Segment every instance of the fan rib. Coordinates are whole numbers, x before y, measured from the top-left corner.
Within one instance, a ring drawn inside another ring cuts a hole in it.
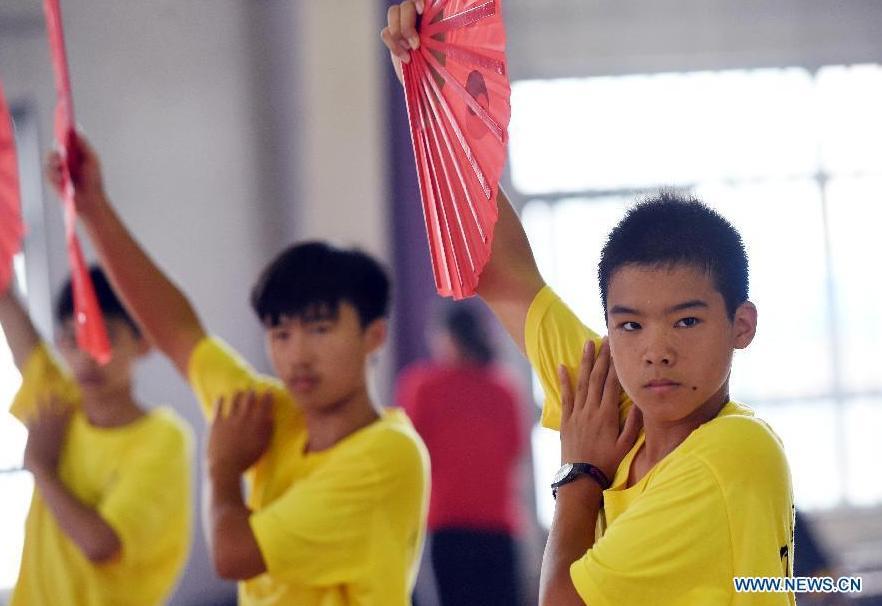
[[[452,111],[448,104],[444,104],[443,108],[454,133],[462,149],[484,192],[485,197],[489,199],[492,194],[492,188],[487,179],[485,174],[472,149],[465,137],[460,126],[452,115]],[[437,96],[442,96],[440,89],[434,78],[428,78],[429,82]],[[484,111],[471,96],[460,87],[460,91],[470,99],[474,105]],[[448,84],[459,85],[454,81],[448,81]],[[451,75],[447,73],[448,79]],[[428,56],[433,59],[430,53]]]
[[[461,98],[478,117],[500,143],[505,143],[505,130],[496,121],[465,89],[452,75],[430,52],[422,51],[420,54],[424,57],[430,66],[435,69],[445,82],[446,85]]]
[[[501,76],[505,76],[505,63],[499,60],[482,53],[470,47],[454,44],[456,43],[442,42],[432,38],[426,38],[420,42],[429,48],[429,49],[444,53],[449,57],[462,63],[485,68]]]
[[[478,229],[478,234],[482,241],[486,241],[486,236],[475,208],[475,203],[467,186],[468,182],[467,178],[462,172],[458,163],[454,163],[453,166],[460,180],[464,185],[464,198],[474,219]],[[438,121],[443,120],[446,125],[450,128],[455,130],[459,127],[450,119],[451,111],[445,97],[437,97],[438,90],[436,90],[436,98],[444,110],[443,119],[427,91],[427,96],[432,107],[433,113]],[[442,129],[441,132],[448,150],[451,155],[456,155],[452,142],[451,142],[446,129]],[[463,153],[468,157],[471,152],[470,146],[462,139],[458,138],[460,145],[464,144],[469,149],[463,149]],[[478,185],[483,189],[483,182]],[[427,86],[424,80],[423,84],[424,88]]]
[[[442,164],[441,173],[444,179],[444,184],[449,196],[441,196],[443,212],[447,220],[448,232],[451,238],[451,244],[455,251],[464,250],[471,270],[475,269],[471,252],[466,244],[468,240],[463,220],[455,201],[468,195],[464,182],[460,176],[460,182],[463,186],[460,196],[450,177],[450,167],[451,161],[455,154],[447,138],[443,136],[444,129],[438,127],[442,117],[436,115],[437,122],[430,122],[431,128],[430,132],[435,144],[435,148],[440,150],[439,130],[449,154],[437,154]],[[458,240],[453,239],[454,234],[459,236]],[[456,221],[450,221],[451,216]]]
[[[446,17],[439,21],[434,23],[429,23],[426,27],[426,35],[430,36],[466,28],[474,25],[487,18],[494,16],[497,12],[496,0],[489,0],[487,1]]]
[[[425,140],[425,126],[420,105],[420,97],[416,91],[416,82],[419,78],[419,74],[425,72],[413,65],[405,65],[404,76],[405,83],[408,93],[405,97],[407,106],[412,139],[416,161],[420,169],[417,173],[422,194],[421,198],[427,236],[432,257],[435,262],[432,265],[436,288],[442,294],[450,292],[449,277],[449,269],[441,249],[442,245],[440,241],[441,236],[431,184],[426,182],[429,173],[427,153],[427,144]]]
[[[439,167],[436,163],[439,159],[443,160],[435,133],[436,125],[430,120],[426,120],[429,127],[426,132],[427,140],[435,153],[429,155],[435,161],[430,163],[433,184],[436,186],[438,195],[435,200],[439,201],[437,208],[443,221],[442,226],[442,240],[444,244],[444,249],[447,254],[455,273],[456,280],[453,285],[463,282],[461,269],[456,262],[456,250],[454,250],[454,243],[450,217],[445,202],[445,197],[440,190],[442,185],[439,173],[444,173],[444,166]],[[448,182],[448,192],[453,195]],[[444,234],[448,237],[443,238]],[[421,82],[425,83],[425,79]]]

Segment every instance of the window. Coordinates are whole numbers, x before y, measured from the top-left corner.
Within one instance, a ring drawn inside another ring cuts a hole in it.
[[[871,462],[882,459],[878,434],[882,426],[882,282],[869,276],[882,256],[882,122],[877,117],[882,101],[882,65],[827,66],[816,71],[799,68],[746,70],[521,82],[513,83],[510,155],[514,198],[523,204],[522,218],[545,278],[590,326],[604,327],[595,274],[604,236],[638,195],[667,185],[691,190],[731,220],[742,232],[751,260],[751,298],[760,310],[759,332],[752,346],[735,357],[731,396],[752,405],[782,437],[791,465],[797,504],[804,509],[882,503],[882,483]],[[536,427],[534,445],[540,519],[549,524],[553,507],[547,487],[560,459],[557,435]]]
[[[27,433],[25,428],[8,412],[8,408],[20,384],[21,378],[15,366],[4,335],[0,328],[0,496],[0,538],[0,601],[5,591],[12,587],[17,578],[24,537],[24,525],[33,487],[32,476],[21,468]],[[33,273],[26,271],[26,257],[29,265],[45,251],[29,248],[39,245],[43,225],[42,206],[40,199],[40,167],[37,140],[37,128],[34,113],[23,107],[12,105],[12,114],[16,129],[16,138],[23,203],[23,213],[28,229],[25,254],[19,254],[14,260],[14,271],[19,290],[25,296],[36,296],[34,285],[25,278]]]
[[[0,552],[0,591],[13,585],[17,577],[22,546],[24,538],[24,522],[32,490],[32,477],[20,469],[26,440],[26,432],[23,426],[4,408],[0,416],[0,493],[5,497],[0,500],[0,534],[3,538],[4,547]],[[4,336],[0,343],[0,402],[10,403],[20,384],[21,376],[15,366]],[[15,273],[20,285],[24,284],[23,277],[23,255],[18,255],[15,264]]]

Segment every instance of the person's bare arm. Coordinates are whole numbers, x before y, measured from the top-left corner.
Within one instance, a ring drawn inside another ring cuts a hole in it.
[[[61,528],[91,562],[98,564],[112,560],[121,552],[122,546],[120,539],[113,529],[96,510],[84,504],[68,489],[54,472],[34,473],[35,485]]]
[[[562,364],[559,369],[562,414],[561,423],[561,463],[583,462],[593,464],[607,479],[603,486],[594,478],[583,476],[558,488],[557,501],[540,572],[540,606],[575,606],[583,604],[570,575],[570,566],[593,547],[595,526],[602,503],[602,491],[636,440],[643,420],[637,407],[632,407],[624,427],[619,429],[619,400],[621,389],[608,345],[605,340],[595,361],[595,344],[589,340],[585,344],[575,389],[571,384],[568,370]]]
[[[0,293],[0,323],[13,356],[14,363],[21,372],[29,356],[40,341],[40,337],[22,304],[13,292],[13,288],[11,284],[5,293]]]
[[[525,352],[525,340],[524,329],[527,313],[533,300],[545,284],[536,264],[531,247],[519,218],[504,192],[500,188],[497,202],[499,214],[495,229],[490,258],[480,276],[477,291],[493,312],[521,350]]]
[[[593,537],[602,499],[602,489],[590,479],[584,477],[560,487],[555,507],[554,515],[541,565],[539,599],[539,606],[582,606],[586,603],[579,595],[570,576],[570,566],[576,561],[593,545]]]
[[[158,267],[136,241],[116,213],[104,191],[99,160],[95,152],[80,135],[78,138],[82,152],[82,164],[76,180],[76,207],[97,252],[101,262],[115,289],[149,340],[170,359],[180,372],[186,377],[190,355],[205,333],[197,314],[185,296]],[[47,163],[47,178],[56,190],[60,188],[61,179],[60,156],[52,152]]]
[[[273,428],[271,397],[268,392],[259,397],[254,392],[240,393],[234,395],[227,415],[222,414],[224,407],[222,399],[216,404],[214,418],[211,426],[206,454],[207,463],[206,467],[210,488],[209,497],[210,547],[216,573],[224,579],[245,580],[266,572],[267,567],[250,523],[252,513],[243,500],[241,489],[241,475],[258,461],[269,446]]]
[[[98,564],[112,560],[121,552],[122,544],[118,535],[98,511],[79,500],[59,478],[58,465],[62,447],[70,418],[70,409],[56,401],[50,401],[41,407],[39,414],[28,425],[28,438],[24,458],[24,467],[33,474],[35,486],[62,530],[91,562]]]
[[[490,259],[480,275],[477,292],[491,309],[522,351],[525,351],[524,326],[528,309],[534,298],[544,285],[527,238],[519,219],[506,195],[500,188],[496,201],[499,212]],[[392,5],[387,12],[387,25],[381,32],[381,38],[389,51],[396,72],[401,80],[401,61],[409,62],[410,49],[419,48],[419,38],[416,32],[416,19],[423,9],[423,1],[406,0],[397,5]]]

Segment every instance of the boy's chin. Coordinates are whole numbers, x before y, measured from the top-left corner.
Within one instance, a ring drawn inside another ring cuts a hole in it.
[[[694,392],[689,393],[681,393],[679,397],[671,397],[671,394],[658,395],[654,397],[645,395],[640,401],[636,402],[643,414],[644,422],[648,420],[655,423],[674,424],[698,415],[704,415],[701,411],[704,407],[710,407],[713,396],[709,398],[703,398]],[[708,414],[710,414],[710,408],[708,408]],[[721,401],[721,405],[726,403]]]
[[[94,379],[82,380],[78,381],[78,387],[82,393],[91,395],[100,394],[106,391],[108,386],[106,380],[92,378]]]
[[[82,381],[78,382],[79,388],[82,394],[92,398],[109,397],[115,395],[119,395],[121,391],[126,389],[124,382],[116,382],[107,378],[97,379],[98,380]]]

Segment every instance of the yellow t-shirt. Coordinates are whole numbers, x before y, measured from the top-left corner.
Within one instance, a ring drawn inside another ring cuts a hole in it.
[[[591,606],[631,604],[676,606],[751,605],[794,605],[793,593],[735,593],[733,576],[779,577],[792,575],[793,513],[790,473],[781,443],[769,427],[745,406],[729,401],[715,418],[697,429],[632,487],[626,487],[632,460],[645,439],[642,433],[616,472],[611,488],[603,492],[604,506],[594,546],[570,567],[571,577],[580,596]],[[583,324],[549,287],[543,288],[530,306],[525,325],[526,350],[547,394],[541,420],[546,427],[560,429],[560,397],[556,367],[563,362],[575,374],[585,340],[600,338]],[[623,410],[631,403],[623,396]]]
[[[208,417],[218,396],[230,397],[237,390],[252,389],[273,392],[275,428],[269,450],[248,473],[250,522],[268,572],[239,584],[239,596],[242,606],[294,605],[301,606],[402,606],[409,604],[424,537],[428,488],[428,456],[424,446],[403,412],[388,408],[379,420],[349,436],[328,450],[306,454],[307,433],[302,412],[279,380],[260,375],[217,339],[207,338],[196,347],[189,363],[189,379]]]
[[[192,490],[191,485],[192,437],[188,426],[169,408],[156,408],[131,424],[114,428],[92,427],[78,406],[79,394],[76,384],[58,366],[42,343],[30,356],[24,368],[22,385],[10,411],[21,420],[26,420],[36,408],[43,393],[54,392],[76,406],[60,457],[59,478],[80,501],[96,510],[117,533],[122,543],[122,554],[113,561],[97,565],[90,562],[59,525],[38,490],[34,490],[26,522],[24,547],[19,577],[12,595],[11,606],[46,604],[68,604],[72,606],[104,606],[110,604],[154,606],[166,602],[187,559],[191,537]]]

